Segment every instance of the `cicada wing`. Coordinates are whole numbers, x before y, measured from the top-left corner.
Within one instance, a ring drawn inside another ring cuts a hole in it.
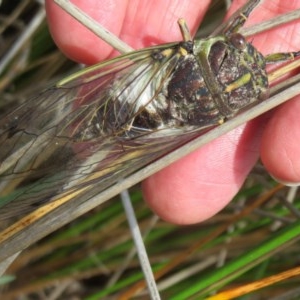
[[[146,126],[142,124],[133,124],[136,117],[159,96],[176,66],[180,57],[171,49],[177,45],[166,45],[160,48],[160,52],[166,50],[168,55],[157,57],[151,48],[135,52],[89,68],[62,81],[21,106],[0,121],[0,138],[2,150],[0,154],[0,219],[7,219],[26,213],[55,198],[59,194],[97,183],[97,193],[175,148],[190,137],[187,133],[179,129],[166,127],[162,128]]]

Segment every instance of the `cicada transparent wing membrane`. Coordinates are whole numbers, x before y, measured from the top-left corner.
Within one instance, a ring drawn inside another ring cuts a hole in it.
[[[1,120],[0,140],[4,147],[0,154],[1,164],[1,205],[0,214],[1,220],[25,213],[52,199],[57,195],[97,182],[103,189],[180,145],[195,135],[199,130],[193,126],[186,126],[182,120],[170,117],[170,108],[166,96],[169,79],[182,57],[176,44],[154,49],[141,50],[93,67],[58,83],[56,87],[47,90],[24,104]]]

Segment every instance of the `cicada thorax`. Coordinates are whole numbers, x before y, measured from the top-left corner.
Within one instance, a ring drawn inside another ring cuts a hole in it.
[[[169,82],[167,96],[168,94],[169,111],[170,115],[175,119],[183,126],[190,125],[200,126],[213,125],[217,123],[220,119],[219,111],[214,104],[212,95],[206,83],[197,58],[192,51],[191,53],[187,53],[181,57],[175,70]],[[179,47],[185,50],[185,43],[182,43]]]
[[[172,73],[164,92],[167,105],[155,105],[158,107],[162,107],[166,116],[164,123],[179,127],[195,126],[202,127],[212,126],[220,123],[224,120],[231,117],[249,106],[267,98],[269,89],[265,60],[262,54],[255,49],[250,43],[246,42],[245,38],[239,33],[233,33],[228,36],[224,35],[213,37],[192,42],[182,42],[177,45],[176,54],[179,58],[177,64]],[[163,97],[159,99],[153,99],[158,103]],[[147,105],[143,111],[147,113]]]
[[[264,100],[268,97],[269,87],[265,61],[263,56],[254,46],[247,42],[241,34],[234,33],[229,36],[221,36],[200,40],[195,42],[195,55],[197,56],[204,80],[211,95],[215,107],[225,119],[260,101]]]

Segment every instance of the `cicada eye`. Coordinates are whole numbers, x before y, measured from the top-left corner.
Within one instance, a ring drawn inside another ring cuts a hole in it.
[[[236,48],[240,50],[241,50],[245,49],[246,45],[246,41],[243,35],[242,35],[238,33],[235,33],[231,35],[229,41],[230,39],[230,43]]]

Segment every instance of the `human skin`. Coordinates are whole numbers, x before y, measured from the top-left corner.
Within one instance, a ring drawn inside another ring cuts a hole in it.
[[[244,125],[215,140],[145,180],[142,185],[145,198],[149,206],[160,216],[167,221],[179,224],[190,224],[202,221],[212,216],[222,209],[233,197],[237,193],[259,156],[270,174],[283,182],[300,184],[300,159],[298,159],[300,151],[300,104],[299,97],[287,102],[271,112]],[[138,49],[151,45],[182,40],[177,23],[178,18],[182,17],[186,20],[193,35],[201,20],[210,1],[186,0],[156,0],[152,1],[142,0],[129,1],[121,0],[109,0],[101,1],[101,6],[97,0],[73,0],[72,2],[132,47]],[[93,64],[118,54],[114,50],[56,6],[53,0],[46,0],[46,7],[50,29],[54,39],[59,47],[67,56],[81,63]],[[252,40],[255,47],[264,54],[278,52],[299,51],[300,29],[300,21],[294,22],[255,36]],[[269,1],[265,0],[251,16],[247,22],[247,26],[276,16],[300,7],[300,0],[286,1],[275,0]],[[235,0],[230,8],[229,15],[246,2]]]

